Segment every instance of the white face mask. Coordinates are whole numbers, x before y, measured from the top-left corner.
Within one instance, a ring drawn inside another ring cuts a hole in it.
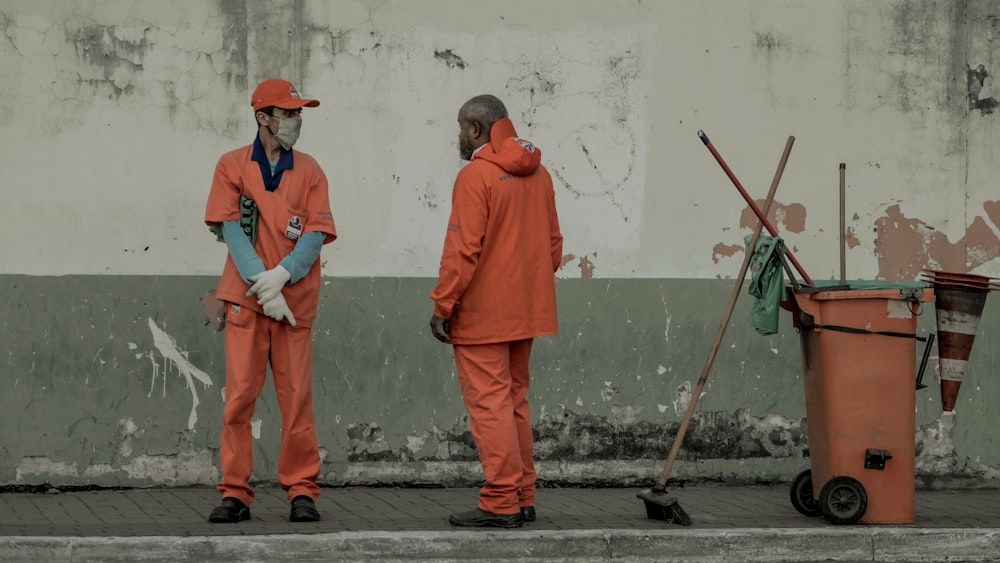
[[[299,136],[301,128],[302,120],[284,117],[280,117],[278,131],[274,135],[275,139],[279,142],[283,149],[290,150],[297,140]]]

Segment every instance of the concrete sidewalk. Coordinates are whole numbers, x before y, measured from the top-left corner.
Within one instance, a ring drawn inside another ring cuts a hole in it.
[[[318,504],[324,520],[317,523],[290,523],[284,492],[273,488],[259,489],[250,521],[230,525],[208,524],[206,515],[220,499],[212,488],[171,488],[66,492],[56,494],[0,493],[0,561],[357,561],[370,560],[691,561],[1000,561],[1000,490],[916,491],[916,522],[911,525],[877,526],[834,526],[823,518],[803,517],[791,506],[788,486],[698,486],[670,489],[695,522],[688,528],[646,518],[643,502],[634,496],[638,489],[539,489],[537,501],[538,520],[518,530],[453,529],[447,522],[448,514],[473,507],[477,497],[476,489],[325,488]]]

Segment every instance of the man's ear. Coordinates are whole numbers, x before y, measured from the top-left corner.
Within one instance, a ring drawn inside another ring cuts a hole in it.
[[[471,122],[471,128],[472,138],[476,139],[483,137],[484,131],[481,123],[477,122]]]
[[[262,125],[266,125],[267,119],[269,117],[265,112],[261,111],[257,111],[255,114],[256,120],[259,126]]]

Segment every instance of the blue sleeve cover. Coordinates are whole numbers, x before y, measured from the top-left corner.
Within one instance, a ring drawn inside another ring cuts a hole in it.
[[[231,257],[236,267],[244,281],[251,285],[249,278],[264,271],[265,267],[250,241],[241,228],[239,220],[222,222],[222,228],[223,236]]]
[[[290,276],[289,284],[294,284],[306,276],[319,256],[325,237],[324,233],[317,231],[312,231],[300,236],[292,252],[281,261],[281,265],[289,272]]]

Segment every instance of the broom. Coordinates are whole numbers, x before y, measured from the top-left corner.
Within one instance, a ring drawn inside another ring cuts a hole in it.
[[[651,489],[643,489],[635,495],[643,500],[648,518],[663,520],[685,526],[691,526],[692,519],[680,505],[677,498],[666,491],[666,484],[708,376],[730,320],[753,254],[765,220],[759,219],[744,258],[741,268],[718,330],[688,407],[671,448],[661,477]],[[794,140],[794,136],[789,136],[787,141],[763,208],[763,215],[765,219],[773,201],[777,187],[788,159]],[[746,193],[717,152],[712,152],[742,194]],[[699,130],[699,136],[711,150],[710,140]]]

